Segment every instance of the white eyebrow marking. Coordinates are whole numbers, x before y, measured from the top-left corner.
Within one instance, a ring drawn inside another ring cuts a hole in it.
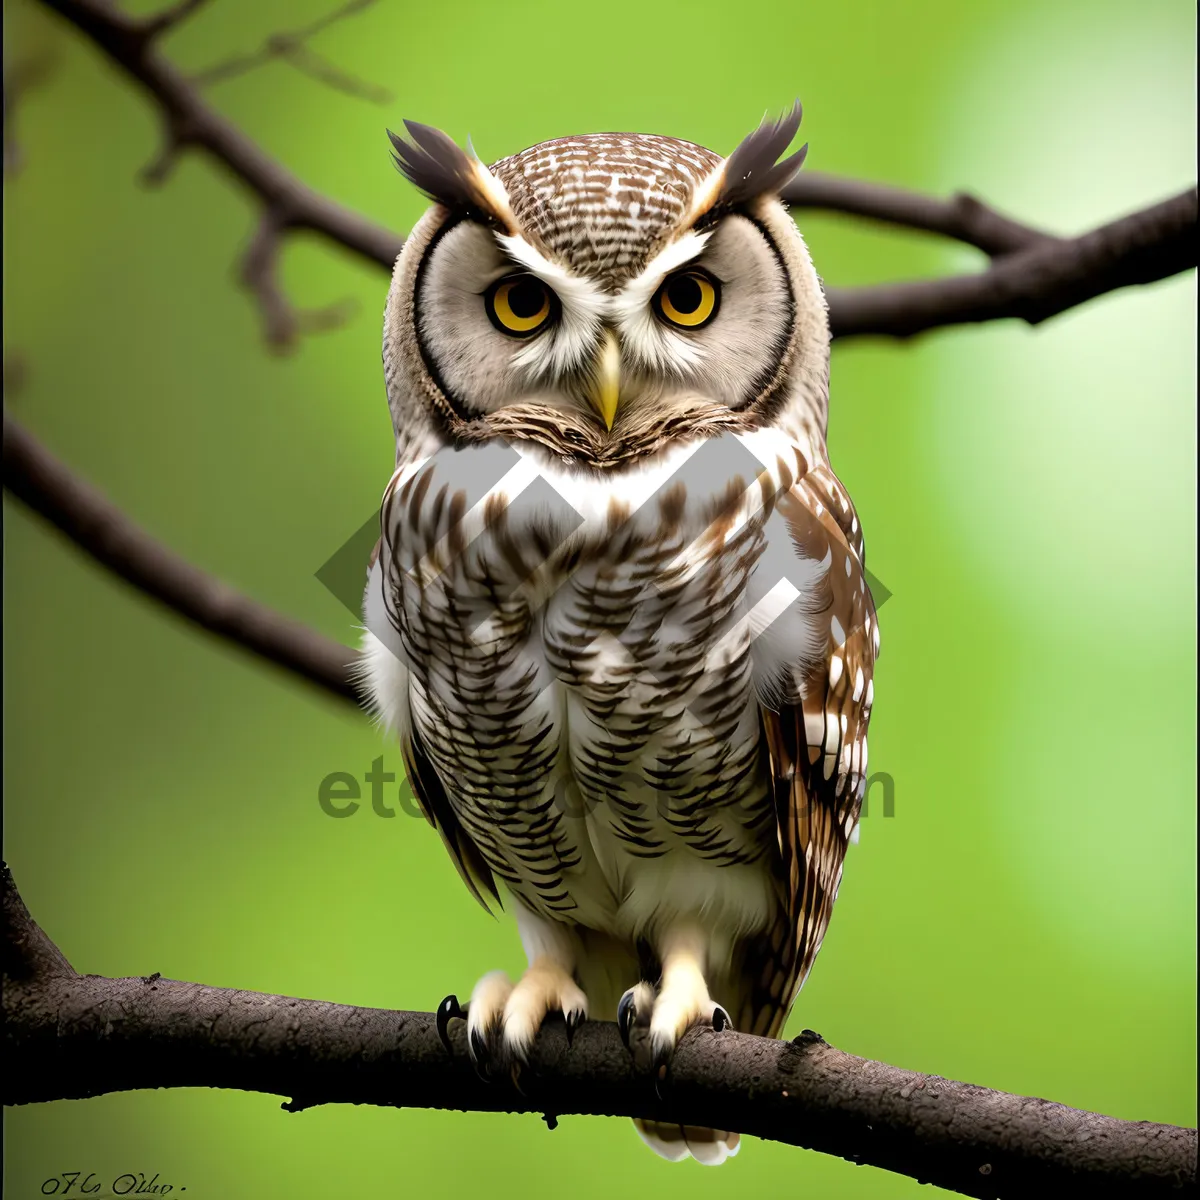
[[[683,367],[697,367],[704,359],[703,351],[693,343],[664,327],[653,315],[651,302],[658,287],[668,275],[696,259],[703,251],[713,233],[712,229],[702,232],[688,231],[664,248],[611,301],[611,311],[627,345],[650,367],[660,372],[679,373]]]
[[[497,242],[508,257],[552,288],[560,301],[562,312],[561,324],[547,335],[534,338],[513,358],[516,364],[533,370],[536,374],[561,373],[580,365],[595,349],[599,336],[601,323],[607,314],[610,300],[596,283],[549,259],[522,236],[495,233]]]
[[[712,234],[712,229],[702,232],[688,231],[657,254],[636,277],[629,281],[616,298],[615,306],[619,315],[630,307],[643,307],[647,305],[663,279],[668,275],[700,256]]]

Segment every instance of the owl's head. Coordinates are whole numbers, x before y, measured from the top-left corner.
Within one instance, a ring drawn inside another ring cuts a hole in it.
[[[402,458],[450,442],[525,441],[568,461],[608,470],[639,461],[680,440],[785,422],[824,437],[829,341],[824,299],[803,240],[776,194],[801,166],[806,147],[779,162],[800,124],[799,104],[781,121],[763,124],[726,157],[675,138],[637,134],[595,134],[547,141],[488,167],[434,128],[406,121],[410,142],[391,134],[399,169],[435,202],[407,241],[394,272],[385,318],[384,360],[389,399]]]

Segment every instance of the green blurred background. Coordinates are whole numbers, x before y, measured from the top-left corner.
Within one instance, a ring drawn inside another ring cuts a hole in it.
[[[866,527],[871,568],[888,585],[871,759],[895,779],[895,817],[872,811],[851,854],[831,935],[791,1021],[858,1055],[1125,1117],[1195,1124],[1195,275],[1107,297],[1036,330],[1012,324],[942,332],[910,346],[855,341],[834,351],[831,454]],[[1019,216],[1069,233],[1187,187],[1195,175],[1195,8],[1188,0],[838,2],[526,4],[381,2],[313,43],[338,64],[395,92],[385,107],[345,97],[280,64],[212,89],[212,101],[311,185],[401,231],[417,220],[423,202],[391,169],[383,130],[406,116],[437,124],[492,159],[552,136],[613,128],[672,133],[727,151],[763,114],[802,96],[810,167],[943,192],[965,186]],[[96,569],[5,499],[5,851],[31,910],[81,972],[147,974],[374,1006],[428,1009],[491,967],[521,967],[515,928],[474,907],[430,828],[406,817],[330,820],[316,803],[322,777],[400,761],[364,718],[180,624]],[[16,117],[26,165],[5,190],[6,353],[24,360],[27,379],[9,410],[154,535],[248,593],[349,642],[354,622],[313,573],[369,515],[390,473],[392,447],[378,352],[386,276],[305,238],[289,246],[283,270],[288,292],[307,305],[355,297],[359,316],[282,360],[264,352],[255,307],[231,282],[232,262],[254,225],[256,205],[202,158],[187,157],[163,192],[139,190],[133,176],[156,150],[159,122],[145,100],[69,30],[26,5],[7,4],[8,57],[47,48],[56,70]],[[61,1170],[156,1171],[195,1198],[509,1195],[564,1187],[582,1200],[641,1188],[697,1199],[771,1187],[817,1197],[918,1196],[917,1183],[812,1153],[752,1141],[720,1172],[657,1161],[623,1121],[568,1118],[551,1134],[539,1118],[331,1107],[285,1116],[272,1097],[198,1090],[119,1095],[8,1111],[6,1194],[26,1198]],[[972,269],[980,257],[962,248],[834,217],[801,216],[820,273],[839,286]],[[195,70],[328,10],[329,0],[213,3],[167,44],[178,63]]]

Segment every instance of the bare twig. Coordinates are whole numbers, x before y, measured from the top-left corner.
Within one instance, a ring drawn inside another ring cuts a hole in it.
[[[518,1091],[507,1080],[481,1081],[469,1062],[463,1021],[450,1024],[451,1054],[442,1046],[433,1014],[370,1009],[177,982],[156,976],[120,979],[78,975],[29,917],[5,866],[3,883],[19,974],[4,990],[7,1061],[2,1100],[9,1105],[88,1096],[141,1088],[196,1086],[232,1088],[286,1096],[290,1112],[326,1103],[576,1115],[630,1116],[734,1130],[887,1169],[973,1197],[1086,1194],[1089,1198],[1168,1196],[1196,1183],[1196,1131],[1148,1122],[1130,1122],[891,1067],[841,1052],[808,1031],[791,1043],[729,1032],[693,1031],[684,1037],[658,1090],[608,1022],[586,1022],[568,1043],[561,1023],[552,1023],[539,1035]]]
[[[321,687],[341,700],[359,702],[349,674],[353,651],[245,597],[184,560],[140,530],[102,496],[74,476],[6,413],[3,450],[4,486],[12,494],[60,529],[66,536],[100,564],[190,622]]]
[[[286,213],[268,207],[262,214],[258,228],[242,259],[239,273],[242,284],[256,296],[262,316],[265,341],[276,353],[287,353],[294,349],[298,334],[329,331],[345,325],[357,310],[357,303],[351,298],[319,309],[299,309],[288,300],[278,280],[278,264],[289,226]]]
[[[310,230],[358,256],[390,270],[404,240],[311,189],[265,153],[239,129],[208,106],[197,88],[160,54],[156,39],[197,5],[176,5],[165,25],[162,16],[146,20],[128,16],[102,0],[43,0],[95,43],[107,56],[152,96],[162,113],[165,131],[164,148],[142,175],[147,182],[163,182],[181,151],[195,147],[207,153],[261,202],[277,226],[288,231]],[[299,318],[294,327],[312,325]],[[273,320],[268,316],[264,324],[271,330]]]
[[[395,98],[388,90],[344,72],[314,52],[307,44],[311,39],[341,19],[358,13],[371,6],[376,0],[350,0],[339,8],[296,31],[274,33],[253,53],[234,56],[194,75],[192,81],[202,87],[236,78],[272,61],[282,59],[303,73],[336,90],[378,104],[388,104]]]
[[[168,6],[152,17],[142,23],[142,30],[147,37],[154,38],[167,34],[184,22],[210,0],[177,0],[177,2]]]
[[[848,213],[956,238],[994,257],[992,267],[980,273],[935,280],[828,291],[832,331],[836,339],[870,335],[903,338],[951,324],[1012,317],[1038,322],[1114,288],[1153,281],[1196,266],[1195,213],[1183,196],[1077,238],[1059,239],[1005,217],[966,195],[940,200],[878,185],[817,175],[801,177],[786,193],[792,204]],[[153,24],[123,16],[99,0],[42,0],[81,30],[122,69],[147,90],[164,114],[168,131],[166,156],[152,164],[150,178],[163,179],[170,159],[189,145],[204,149],[260,199],[284,229],[308,229],[390,271],[403,239],[322,197],[295,178],[205,104],[197,89],[159,54],[153,42]]]

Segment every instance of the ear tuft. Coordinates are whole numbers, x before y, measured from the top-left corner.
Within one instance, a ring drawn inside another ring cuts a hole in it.
[[[391,131],[387,131],[394,150],[394,161],[398,170],[431,200],[453,210],[468,213],[500,227],[510,234],[517,232],[504,187],[479,159],[463,150],[445,133],[431,126],[405,119],[404,124],[411,142]]]
[[[696,189],[688,224],[693,224],[703,218],[714,219],[721,213],[748,203],[761,195],[779,192],[799,170],[807,154],[807,144],[782,161],[777,161],[795,136],[802,120],[802,105],[796,99],[790,111],[774,121],[767,119],[741,142],[708,179]]]
[[[788,113],[773,122],[767,119],[742,141],[726,161],[724,186],[718,202],[728,205],[743,204],[762,194],[779,192],[800,169],[808,150],[807,143],[795,153],[780,162],[776,161],[793,139],[801,124],[803,107],[797,99]]]

